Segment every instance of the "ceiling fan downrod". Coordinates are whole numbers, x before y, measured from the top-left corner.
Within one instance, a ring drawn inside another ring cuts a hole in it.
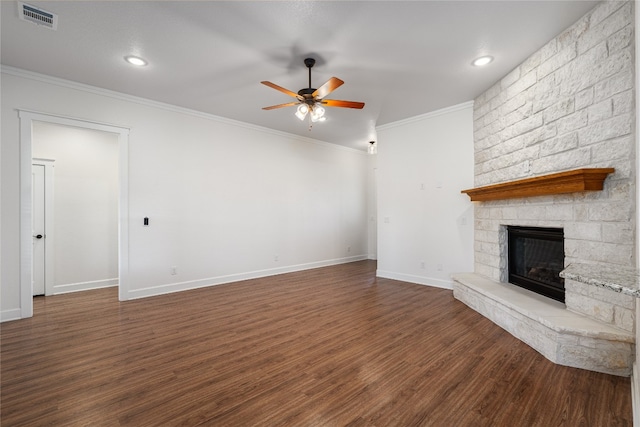
[[[317,90],[311,86],[311,69],[314,65],[316,61],[312,58],[305,58],[304,62],[308,69],[308,74],[309,84],[307,88],[300,89],[297,94],[304,97],[304,101],[300,101],[312,107],[316,102],[312,94]]]
[[[306,58],[304,61],[304,62],[308,69],[309,83],[308,88],[311,88],[311,68],[315,65],[315,61],[316,62],[314,58]]]

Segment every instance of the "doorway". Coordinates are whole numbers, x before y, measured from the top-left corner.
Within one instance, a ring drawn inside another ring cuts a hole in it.
[[[34,157],[55,159],[55,198],[50,209],[43,214],[47,219],[53,216],[52,227],[48,229],[46,235],[36,233],[34,244],[34,286],[39,283],[35,274],[42,268],[37,262],[39,253],[35,250],[43,246],[36,236],[40,235],[45,244],[51,236],[55,236],[55,242],[44,255],[53,262],[54,277],[46,277],[52,284],[49,295],[116,286],[118,282],[118,142],[116,134],[95,130],[34,121],[33,127],[32,153]],[[40,214],[35,203],[33,209],[34,223]],[[33,185],[34,196],[37,188],[35,181]]]
[[[127,284],[128,270],[128,243],[129,239],[128,220],[128,138],[129,130],[121,127],[89,121],[21,110],[19,114],[20,122],[20,176],[21,182],[20,205],[20,250],[21,254],[20,265],[20,284],[21,318],[33,316],[33,284],[32,280],[34,263],[33,234],[32,168],[34,123],[39,122],[54,124],[76,128],[95,130],[114,134],[118,145],[118,172],[117,245],[118,249],[117,262],[119,297],[120,301],[128,299],[128,288]]]

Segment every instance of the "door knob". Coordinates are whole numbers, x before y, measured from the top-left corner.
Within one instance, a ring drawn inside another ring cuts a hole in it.
[[[40,239],[44,236],[41,234],[37,234],[39,235],[34,236],[35,238]]]

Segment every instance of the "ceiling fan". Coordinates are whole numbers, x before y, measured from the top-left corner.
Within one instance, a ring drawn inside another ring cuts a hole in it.
[[[333,76],[325,83],[317,89],[311,87],[311,69],[315,64],[315,59],[311,58],[307,58],[303,61],[308,69],[309,77],[309,87],[301,89],[296,93],[268,81],[262,81],[261,83],[297,99],[297,101],[265,107],[262,110],[269,110],[298,105],[295,115],[302,121],[309,112],[311,122],[316,122],[325,120],[323,105],[329,107],[336,107],[362,109],[365,104],[361,102],[323,99],[345,82]]]

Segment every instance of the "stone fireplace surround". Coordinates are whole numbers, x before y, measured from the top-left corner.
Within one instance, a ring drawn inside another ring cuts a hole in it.
[[[554,363],[616,375],[629,376],[632,372],[635,355],[634,329],[635,319],[635,297],[640,297],[637,272],[620,267],[574,263],[567,266],[561,274],[565,279],[565,304],[508,283],[508,260],[507,227],[511,225],[531,225],[503,219],[498,227],[497,237],[499,252],[499,282],[475,273],[453,274],[453,297],[463,302],[535,349]],[[474,200],[522,199],[514,203],[522,205],[523,192],[530,197],[586,191],[583,185],[560,186],[547,184],[556,181],[558,176],[585,175],[584,169],[520,180],[463,191]],[[590,186],[589,190],[603,190],[605,177],[615,169],[586,169],[589,175],[601,173],[597,183]]]
[[[621,271],[635,267],[636,201],[636,155],[634,31],[635,1],[605,2],[597,4],[590,12],[545,45],[474,100],[474,185],[478,188],[582,168],[612,168],[616,171],[608,176],[601,191],[581,191],[566,194],[528,195],[474,202],[474,272],[454,275],[454,296],[492,320],[556,363],[619,375],[630,375],[634,354],[635,296],[594,285],[583,273],[565,277],[566,305],[506,283],[506,225],[563,228],[565,237],[565,268],[585,265]]]
[[[631,376],[635,352],[634,337],[635,307],[635,297],[640,295],[637,286],[637,273],[622,267],[612,267],[574,264],[565,269],[562,275],[565,279],[565,304],[561,303],[508,283],[508,260],[507,227],[511,225],[527,225],[514,220],[503,219],[498,227],[497,242],[499,255],[498,262],[499,281],[494,281],[473,273],[453,274],[455,297],[508,331],[538,351],[554,363],[616,375]],[[573,187],[555,186],[550,191],[544,183],[555,180],[557,176],[576,176],[576,170],[534,178],[538,188],[530,188],[531,178],[464,191],[474,200],[482,200],[485,196],[488,200],[520,198],[525,190],[530,197],[583,190],[582,186]],[[590,190],[603,190],[605,176],[615,171],[609,168],[600,170],[590,169],[591,174],[604,171],[597,184]],[[515,200],[516,204],[522,205],[522,201]]]

